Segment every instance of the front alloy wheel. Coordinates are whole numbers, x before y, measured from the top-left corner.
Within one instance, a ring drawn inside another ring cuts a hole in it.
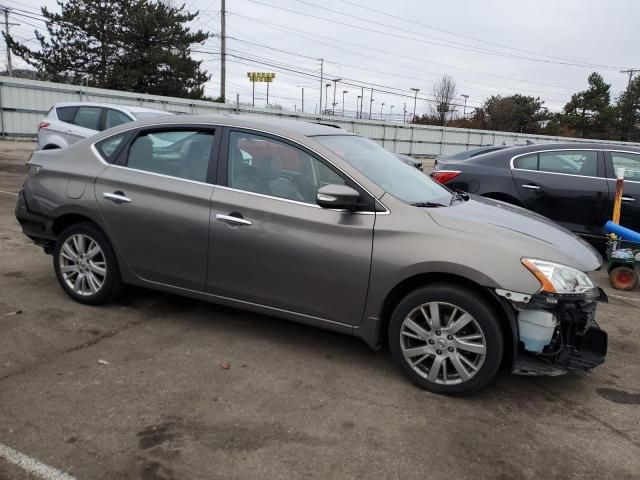
[[[432,382],[447,385],[459,384],[472,378],[482,366],[486,355],[486,343],[483,331],[472,315],[460,308],[450,304],[441,302],[430,302],[421,305],[410,312],[402,323],[400,340],[402,352],[407,361],[417,374]]]
[[[470,289],[450,284],[435,284],[426,286],[409,293],[396,307],[389,325],[389,344],[392,355],[405,374],[418,386],[435,393],[454,394],[474,391],[486,385],[494,376],[502,360],[503,348],[502,332],[495,312],[482,296]]]

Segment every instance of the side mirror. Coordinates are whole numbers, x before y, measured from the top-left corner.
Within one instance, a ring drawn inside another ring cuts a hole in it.
[[[320,206],[324,208],[338,209],[355,210],[359,199],[359,193],[354,189],[345,185],[335,184],[331,184],[325,186],[318,190],[316,198],[316,203]]]

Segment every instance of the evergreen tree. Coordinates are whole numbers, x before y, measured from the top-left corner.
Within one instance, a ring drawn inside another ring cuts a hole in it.
[[[149,0],[57,0],[61,13],[53,13],[43,6],[42,14],[47,20],[48,35],[35,32],[41,47],[33,50],[9,36],[9,45],[14,54],[20,57],[37,70],[40,79],[65,82],[144,93],[192,98],[203,98],[203,84],[210,78],[201,68],[201,62],[191,59],[191,45],[204,42],[210,35],[201,31],[191,32],[187,24],[196,17],[198,13],[189,13],[183,8]]]
[[[636,141],[640,140],[640,76],[636,76],[629,84],[625,92],[622,93],[618,101],[618,108],[620,112],[621,134],[621,140],[630,141]]]
[[[600,74],[594,72],[588,78],[589,89],[573,94],[571,100],[564,106],[564,123],[576,130],[579,137],[596,138],[610,138],[615,128],[616,108],[611,106],[610,84],[606,83]]]

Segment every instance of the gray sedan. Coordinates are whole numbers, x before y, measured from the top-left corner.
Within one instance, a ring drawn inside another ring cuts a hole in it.
[[[53,266],[62,289],[77,302],[96,305],[114,298],[127,283],[273,315],[357,336],[376,349],[386,343],[400,368],[417,386],[438,393],[462,393],[477,390],[491,381],[501,364],[517,374],[555,374],[592,368],[605,361],[607,338],[594,319],[597,302],[606,299],[588,274],[600,266],[601,258],[590,246],[543,217],[501,202],[452,192],[367,139],[334,128],[303,122],[236,117],[185,116],[161,118],[119,126],[60,150],[35,152],[28,163],[29,172],[15,210],[24,233],[53,257]]]

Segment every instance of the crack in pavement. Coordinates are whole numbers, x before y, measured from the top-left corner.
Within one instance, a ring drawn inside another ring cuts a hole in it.
[[[152,320],[150,318],[137,321],[129,321],[119,329],[111,330],[78,345],[69,348],[63,351],[59,351],[45,355],[38,361],[29,365],[22,369],[9,373],[4,376],[0,377],[0,382],[13,377],[27,373],[37,368],[42,364],[57,358],[65,354],[81,350],[98,344],[104,339],[110,338],[125,332],[134,327]]]

